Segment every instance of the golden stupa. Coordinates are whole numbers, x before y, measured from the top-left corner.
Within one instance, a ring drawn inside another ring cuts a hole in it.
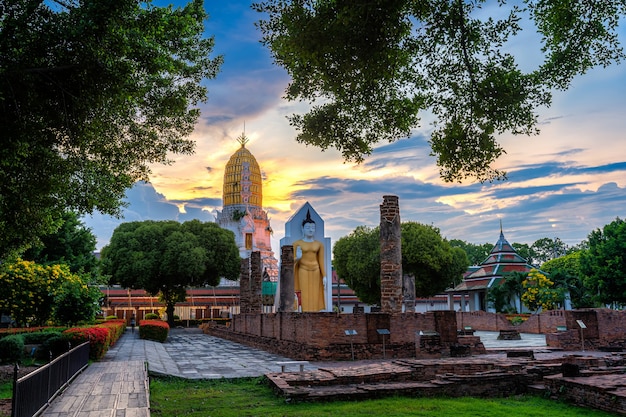
[[[260,168],[255,158],[252,154],[245,146],[249,139],[243,134],[236,140],[242,145],[230,158],[225,167],[223,186],[223,203],[224,207],[236,205],[258,207],[262,207],[262,180]]]

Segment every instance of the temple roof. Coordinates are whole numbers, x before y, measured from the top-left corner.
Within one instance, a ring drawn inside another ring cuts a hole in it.
[[[478,266],[473,266],[464,277],[463,281],[448,292],[454,292],[484,289],[491,287],[494,283],[499,282],[502,277],[510,273],[517,272],[527,273],[535,267],[528,264],[526,260],[518,254],[511,244],[506,240],[501,227],[500,236],[487,258]]]

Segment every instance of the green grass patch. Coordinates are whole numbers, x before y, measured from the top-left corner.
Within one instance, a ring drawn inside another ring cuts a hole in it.
[[[609,413],[577,407],[558,401],[532,396],[518,396],[510,398],[481,399],[471,398],[423,398],[393,397],[373,400],[355,401],[338,401],[318,403],[300,403],[286,404],[284,399],[275,395],[264,378],[244,378],[232,380],[187,380],[176,378],[150,378],[150,390],[151,415],[155,417],[185,416],[206,417],[274,416],[278,417],[373,416],[398,417],[405,416],[430,417],[434,416],[473,417],[483,416],[498,417],[522,416],[527,417],[543,417],[547,415],[563,417],[606,417],[614,415]]]
[[[12,387],[13,383],[14,382],[10,381],[8,382],[4,382],[0,383],[0,399],[11,399],[12,397]]]

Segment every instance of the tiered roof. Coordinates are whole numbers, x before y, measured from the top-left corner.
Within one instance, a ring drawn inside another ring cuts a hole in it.
[[[472,267],[464,277],[463,281],[449,292],[463,292],[473,290],[483,290],[489,288],[506,275],[513,272],[521,272],[526,273],[535,267],[527,263],[526,259],[520,256],[509,242],[505,238],[501,227],[500,236],[487,258],[477,267]]]

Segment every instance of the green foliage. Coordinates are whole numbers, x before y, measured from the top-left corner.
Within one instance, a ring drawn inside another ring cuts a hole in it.
[[[71,273],[67,265],[40,265],[33,262],[18,259],[12,262],[7,262],[0,264],[0,310],[8,314],[21,325],[43,325],[54,318],[62,324],[75,323],[82,321],[92,321],[99,308],[98,302],[102,295],[97,288],[88,287],[83,278],[76,274]]]
[[[415,222],[403,222],[401,226],[402,246],[402,272],[415,277],[416,297],[425,297],[437,294],[460,283],[463,274],[467,269],[469,262],[464,251],[458,248],[452,248],[446,240],[441,237],[439,229],[433,226],[425,225]]]
[[[624,58],[615,29],[626,8],[622,0],[568,3],[545,1],[501,1],[496,2],[383,0],[360,2],[264,0],[252,5],[265,15],[258,25],[263,35],[262,42],[269,48],[276,63],[286,69],[292,80],[286,91],[287,100],[306,100],[313,105],[306,115],[292,115],[289,122],[299,130],[297,141],[324,149],[335,146],[347,161],[361,162],[377,143],[394,141],[409,136],[423,114],[435,117],[430,142],[444,181],[457,181],[472,178],[482,181],[504,178],[505,173],[490,166],[505,151],[495,139],[506,132],[529,135],[538,133],[537,109],[551,104],[551,89],[567,89],[574,77],[596,66],[606,66]],[[524,33],[523,29],[536,30],[541,37],[536,46],[525,46],[543,55],[543,61],[536,68],[528,67],[527,55],[513,56],[510,46]]]
[[[165,302],[168,321],[172,324],[174,308],[176,302],[185,300],[186,288],[190,286],[217,285],[222,277],[234,280],[238,278],[240,265],[239,251],[232,232],[221,228],[216,223],[201,223],[197,219],[182,224],[175,221],[150,221],[123,223],[115,229],[109,244],[101,251],[103,272],[110,275],[112,282],[120,284],[124,287],[145,289],[150,295],[159,295],[160,299]]]
[[[581,269],[581,259],[585,250],[579,250],[567,254],[558,258],[552,259],[546,262],[542,266],[542,270],[550,274],[550,278],[554,281],[556,286],[564,288],[568,292],[573,308],[588,308],[597,306],[592,293],[585,287],[585,277]]]
[[[0,363],[14,363],[18,362],[22,359],[24,352],[24,339],[22,335],[9,335],[0,339]]]
[[[554,287],[554,283],[538,270],[532,269],[529,273],[526,279],[522,283],[523,291],[521,298],[522,302],[532,311],[547,310],[551,310],[555,308],[563,302],[564,296],[562,289]]]
[[[160,316],[158,314],[154,313],[147,313],[144,317],[144,319],[149,320],[159,320],[160,318]]]
[[[513,313],[519,313],[515,300],[520,299],[523,291],[523,287],[522,283],[527,276],[528,275],[520,272],[513,272],[506,275],[497,283],[490,288],[487,293],[487,299],[493,306],[496,312]]]
[[[100,309],[100,301],[102,294],[98,288],[87,285],[79,276],[75,276],[74,279],[67,280],[60,285],[54,297],[54,311],[53,315],[56,322],[68,325],[74,325],[80,323],[90,323],[94,321],[97,313]]]
[[[45,324],[52,314],[54,293],[59,283],[59,278],[64,272],[60,265],[48,266],[42,266],[29,261],[16,260],[10,263],[0,263],[0,310],[11,316],[16,321],[22,325],[38,325]]]
[[[182,8],[158,7],[148,2],[126,0],[85,2],[76,0],[52,2],[24,0],[0,0],[2,23],[0,28],[0,125],[3,129],[0,155],[0,258],[35,243],[39,237],[56,231],[66,209],[83,214],[94,210],[117,215],[126,189],[138,180],[148,178],[151,163],[169,163],[168,154],[190,154],[195,144],[185,137],[191,133],[199,116],[198,103],[206,99],[207,90],[201,81],[216,77],[222,58],[210,58],[214,43],[212,38],[203,38],[205,14],[202,0],[193,0]]]
[[[23,255],[23,259],[30,260],[43,265],[54,264],[64,264],[68,265],[71,272],[76,273],[85,273],[96,272],[97,260],[94,254],[96,247],[96,237],[79,219],[76,213],[72,212],[65,212],[62,219],[62,223],[58,230],[53,233],[41,237],[41,243],[26,251]]]
[[[380,257],[379,228],[371,228],[364,226],[358,226],[352,233],[337,240],[333,248],[333,266],[339,278],[343,280],[356,294],[363,303],[376,305],[380,303]]]
[[[416,296],[422,297],[436,294],[459,282],[469,263],[465,252],[459,248],[452,248],[448,242],[440,236],[439,229],[414,222],[405,222],[401,224],[402,242],[402,264],[403,274],[413,276],[415,280]],[[338,240],[333,248],[333,264],[338,276],[353,290],[362,302],[377,305],[380,301],[380,229],[359,226],[349,235]]]
[[[51,354],[53,358],[60,356],[60,355],[69,351],[71,347],[71,340],[70,336],[63,334],[57,336],[53,336],[44,341],[40,349],[38,349],[37,354],[40,359],[49,359]]]
[[[589,249],[582,253],[580,260],[581,272],[586,276],[585,285],[594,296],[597,301],[606,304],[622,305],[626,304],[626,221],[616,217],[615,220],[601,229],[597,229],[589,234],[588,239]]]
[[[46,330],[42,331],[29,333],[23,333],[22,335],[25,344],[42,344],[49,339],[53,337],[57,337],[61,335],[61,331],[51,331]]]
[[[470,265],[480,265],[488,256],[493,247],[493,244],[485,243],[481,245],[469,243],[459,239],[453,239],[448,242],[452,247],[456,247],[462,249],[466,254],[468,258]]]

